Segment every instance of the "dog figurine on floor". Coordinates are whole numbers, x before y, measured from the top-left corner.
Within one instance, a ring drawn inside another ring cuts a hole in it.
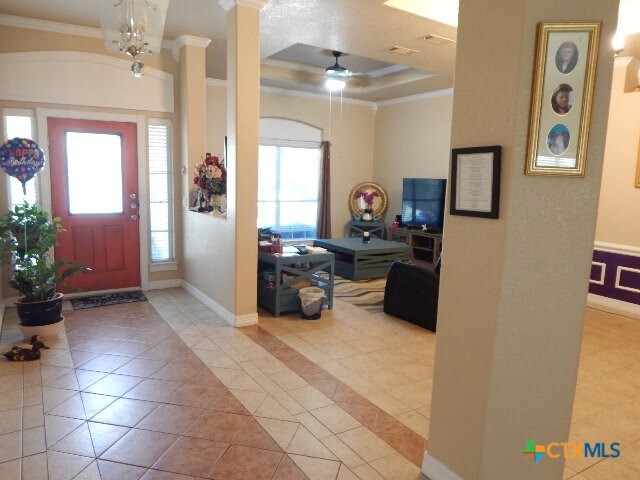
[[[2,354],[10,361],[31,361],[40,359],[41,355],[40,349],[49,349],[43,342],[39,340],[37,335],[31,336],[30,343],[30,349],[22,346],[16,346],[12,347],[11,351]]]

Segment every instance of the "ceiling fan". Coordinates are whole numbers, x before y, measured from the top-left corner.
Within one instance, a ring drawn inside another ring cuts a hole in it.
[[[338,64],[338,61],[343,52],[336,51],[331,52],[335,58],[335,62],[334,65],[325,68],[326,74],[325,86],[331,91],[335,91],[342,90],[346,84],[346,79],[353,75],[348,69]]]

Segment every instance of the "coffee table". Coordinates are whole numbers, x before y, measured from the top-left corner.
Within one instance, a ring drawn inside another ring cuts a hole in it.
[[[393,262],[397,260],[408,260],[410,256],[410,248],[406,244],[375,238],[371,238],[369,243],[363,243],[361,236],[352,238],[326,239],[318,239],[314,241],[314,246],[322,247],[335,254],[335,273],[345,278],[356,280],[386,277]]]

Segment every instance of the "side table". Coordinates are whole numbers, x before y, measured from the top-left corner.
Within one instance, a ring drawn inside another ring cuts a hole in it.
[[[282,312],[295,311],[300,310],[300,301],[298,297],[298,292],[300,288],[314,284],[325,291],[328,308],[332,308],[333,302],[335,257],[333,253],[323,253],[299,255],[294,247],[285,246],[282,254],[275,254],[258,251],[258,260],[264,265],[268,265],[269,269],[273,274],[273,281],[269,282],[261,275],[258,279],[258,304],[271,311],[275,316],[279,316]]]
[[[370,233],[370,236],[382,239],[385,239],[386,235],[386,226],[384,222],[376,221],[354,221],[356,220],[348,222],[348,230],[347,237],[362,237],[364,232],[366,231]]]

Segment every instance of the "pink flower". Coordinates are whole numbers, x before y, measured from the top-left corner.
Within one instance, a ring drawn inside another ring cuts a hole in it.
[[[361,198],[367,205],[369,210],[370,209],[371,209],[375,200],[375,198],[380,196],[378,192],[374,191],[368,192],[362,189],[359,189],[356,193],[356,197]]]

